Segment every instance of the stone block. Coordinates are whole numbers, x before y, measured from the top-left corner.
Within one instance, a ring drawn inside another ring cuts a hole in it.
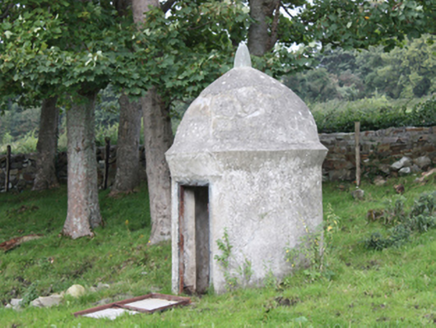
[[[60,304],[63,298],[63,296],[58,294],[52,294],[52,295],[45,297],[41,296],[31,302],[31,305],[37,307],[50,307],[55,306]]]
[[[413,160],[413,163],[416,164],[419,168],[424,170],[428,168],[432,163],[431,159],[427,156],[421,156]]]
[[[407,175],[411,173],[412,171],[411,167],[403,167],[397,172],[401,175]]]
[[[329,180],[332,181],[336,181],[340,180],[341,181],[348,180],[352,180],[353,178],[353,172],[349,170],[345,169],[342,169],[338,170],[333,170],[329,172]]]
[[[407,145],[405,144],[394,143],[396,144],[392,144],[390,148],[391,152],[395,153],[399,153],[406,149],[407,149]]]
[[[35,178],[35,175],[30,173],[27,173],[27,172],[23,174],[23,179],[28,182],[32,182]]]
[[[405,131],[410,132],[428,132],[429,128],[423,127],[407,127],[405,130]]]
[[[418,173],[422,172],[422,170],[418,165],[414,164],[410,167],[413,174],[414,173]]]
[[[407,157],[403,157],[398,161],[394,162],[391,166],[391,169],[397,171],[404,167],[410,167],[412,163],[411,159]]]
[[[378,167],[380,171],[386,174],[387,176],[390,172],[390,165],[386,164],[380,164]]]
[[[388,143],[383,143],[385,144],[381,144],[377,147],[377,151],[380,152],[389,152],[390,150],[391,145]]]

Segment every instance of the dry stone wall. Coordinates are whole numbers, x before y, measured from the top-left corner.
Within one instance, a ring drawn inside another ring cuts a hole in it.
[[[9,188],[11,190],[20,191],[24,189],[32,187],[36,171],[36,153],[29,154],[11,154],[11,164]],[[57,156],[56,168],[58,178],[61,183],[67,181],[67,156],[66,152],[60,152]],[[116,146],[111,146],[109,162],[108,186],[111,186],[114,181],[116,170]],[[103,184],[105,154],[104,148],[97,148],[96,159],[97,159],[98,171],[99,187]],[[5,192],[6,166],[6,155],[0,155],[0,192]],[[143,146],[139,150],[141,164],[143,168],[141,171],[141,179],[145,179],[145,159]]]
[[[414,127],[392,128],[375,131],[363,131],[360,135],[361,165],[363,176],[409,174],[422,171],[436,165],[436,126],[431,127]],[[323,165],[323,175],[325,180],[355,180],[355,138],[354,133],[319,134],[321,143],[328,148],[329,151]]]
[[[431,127],[420,127],[392,128],[375,131],[363,131],[360,136],[361,162],[362,172],[364,176],[408,174],[421,171],[436,166],[436,126]],[[331,134],[319,134],[320,141],[329,151],[323,165],[323,174],[324,180],[355,180],[355,154],[354,133],[333,133]],[[36,170],[36,154],[19,154],[11,156],[10,190],[22,190],[32,186]],[[67,157],[65,152],[58,153],[57,168],[59,180],[64,183],[67,178]],[[109,180],[108,186],[112,184],[116,170],[116,147],[112,146],[110,159]],[[0,155],[0,192],[4,192],[5,184],[6,155]],[[97,155],[99,181],[102,182],[104,167],[104,148],[98,148]],[[140,149],[142,167],[146,168],[143,148]],[[143,170],[143,179],[145,179],[145,170]]]

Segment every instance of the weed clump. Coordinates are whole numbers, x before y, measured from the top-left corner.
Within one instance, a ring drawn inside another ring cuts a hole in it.
[[[226,283],[228,290],[232,290],[236,289],[239,285],[247,285],[250,281],[253,274],[252,265],[251,261],[245,258],[244,263],[236,268],[237,275],[231,273],[230,263],[230,259],[232,255],[231,251],[233,247],[230,243],[227,228],[224,228],[224,234],[222,239],[218,239],[216,242],[219,249],[222,253],[221,255],[215,255],[214,259],[219,263],[224,271],[224,275]]]
[[[21,306],[28,306],[30,303],[32,301],[38,297],[38,292],[36,287],[36,283],[33,283],[29,286],[28,286],[23,295],[23,297],[20,303]]]
[[[423,233],[436,227],[436,192],[430,193],[423,193],[415,201],[409,213],[404,210],[405,197],[397,198],[395,202],[389,200],[387,207],[384,211],[385,215],[385,224],[397,224],[389,229],[386,238],[381,232],[374,232],[367,238],[362,241],[366,249],[379,251],[391,247],[398,247],[410,240],[410,236],[414,233]]]
[[[286,262],[291,263],[292,267],[303,267],[306,269],[303,272],[309,281],[313,282],[321,278],[325,278],[329,281],[333,279],[335,273],[329,269],[328,258],[331,252],[333,235],[339,232],[341,218],[333,212],[332,204],[328,204],[323,223],[321,227],[318,227],[318,230],[311,232],[306,229],[307,234],[302,237],[298,246],[293,248],[287,247],[285,249],[285,258]]]

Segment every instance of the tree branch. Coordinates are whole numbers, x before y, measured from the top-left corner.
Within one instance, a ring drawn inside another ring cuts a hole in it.
[[[281,4],[281,8],[283,8],[286,13],[292,18],[294,17],[289,11],[287,7],[285,5]]]
[[[206,22],[206,23],[201,24],[195,27],[189,27],[187,30],[191,31],[199,29],[210,24],[210,22]]]
[[[179,0],[167,0],[163,5],[162,3],[161,8],[164,13],[165,13],[172,8],[172,6]]]
[[[6,8],[3,13],[3,14],[0,15],[0,20],[2,20],[7,17],[7,14],[8,16],[10,10],[13,6],[15,4],[11,3],[9,5],[8,4]]]
[[[271,34],[270,36],[268,48],[271,49],[277,41],[278,37],[278,26],[280,14],[281,0],[279,0],[276,5],[275,10],[273,21],[271,27]]]

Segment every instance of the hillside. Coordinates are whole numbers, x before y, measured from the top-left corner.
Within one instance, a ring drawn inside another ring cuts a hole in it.
[[[401,224],[395,217],[385,224],[384,219],[367,219],[367,211],[386,208],[386,202],[398,200],[394,185],[403,184],[406,213],[422,193],[436,191],[436,178],[433,174],[424,185],[413,181],[416,177],[391,179],[383,186],[376,186],[369,181],[364,181],[361,188],[366,191],[364,200],[354,200],[350,193],[355,187],[351,184],[325,183],[323,187],[326,249],[323,261],[313,255],[318,248],[305,249],[301,253],[313,262],[311,267],[298,270],[280,282],[269,276],[263,288],[235,289],[223,295],[207,294],[201,297],[192,296],[192,306],[149,315],[124,316],[112,321],[103,322],[89,318],[75,318],[71,313],[92,307],[98,300],[124,298],[154,292],[171,293],[171,252],[169,243],[153,247],[147,244],[150,227],[146,189],[144,185],[138,192],[115,200],[107,197],[108,191],[99,192],[105,227],[96,230],[96,237],[89,239],[70,240],[59,236],[66,214],[66,188],[38,193],[28,191],[18,194],[0,194],[0,243],[13,237],[31,234],[42,234],[43,238],[30,241],[5,253],[0,252],[0,300],[2,304],[0,314],[2,327],[141,327],[145,326],[268,327],[386,327],[390,326],[409,327],[423,326],[436,322],[436,302],[434,273],[436,269],[436,232],[429,223],[427,232],[413,231],[410,237],[381,250],[370,250],[365,245],[373,233],[379,231],[383,239],[396,234],[390,228]],[[49,309],[28,307],[18,311],[2,307],[12,299],[24,297],[27,302],[39,296],[64,291],[73,284],[81,284],[87,288],[87,294],[77,299],[67,296],[60,305]],[[91,292],[89,288],[108,283],[110,287]]]

